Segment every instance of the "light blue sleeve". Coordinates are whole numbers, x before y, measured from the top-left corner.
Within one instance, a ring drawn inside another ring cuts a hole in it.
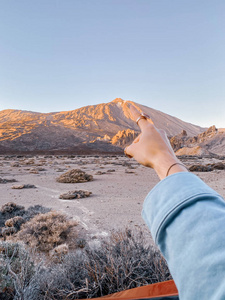
[[[157,184],[149,193],[144,202],[142,214],[144,219],[151,231],[153,238],[167,261],[170,271],[177,286],[180,300],[216,300],[225,299],[225,203],[222,197],[207,185],[199,178],[193,174],[186,172],[180,172],[169,176]]]

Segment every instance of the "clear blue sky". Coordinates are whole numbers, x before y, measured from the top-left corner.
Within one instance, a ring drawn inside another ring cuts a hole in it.
[[[218,127],[225,127],[225,0],[59,0],[0,0],[0,110],[10,108],[46,112],[77,109],[82,106],[107,102],[119,97],[128,100],[132,100],[202,126],[209,126],[214,124]]]

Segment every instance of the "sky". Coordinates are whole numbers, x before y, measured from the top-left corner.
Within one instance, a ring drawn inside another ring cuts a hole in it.
[[[72,110],[83,106],[109,102],[116,98],[133,101],[159,110],[191,123],[206,127],[213,125],[225,128],[225,0],[219,0],[59,0],[40,0],[36,1],[24,0],[0,0],[0,109],[18,109],[42,112],[50,112]]]

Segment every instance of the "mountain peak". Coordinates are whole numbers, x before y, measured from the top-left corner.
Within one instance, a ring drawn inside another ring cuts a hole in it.
[[[112,101],[110,102],[115,103],[121,103],[122,101],[122,103],[126,101],[120,98],[117,98]]]
[[[2,147],[8,149],[24,151],[53,150],[82,148],[84,143],[90,146],[89,142],[96,140],[102,142],[107,135],[111,140],[119,131],[118,139],[120,140],[120,135],[129,142],[139,132],[139,128],[134,121],[128,108],[128,103],[132,103],[151,116],[153,121],[158,128],[164,129],[169,136],[177,135],[181,130],[185,130],[190,135],[196,135],[202,132],[203,129],[195,125],[184,122],[174,117],[170,116],[146,106],[143,106],[130,100],[126,101],[120,98],[117,98],[110,102],[84,107],[75,110],[44,114],[32,112],[16,110],[11,110],[0,112],[0,152]],[[124,142],[117,141],[120,145]]]

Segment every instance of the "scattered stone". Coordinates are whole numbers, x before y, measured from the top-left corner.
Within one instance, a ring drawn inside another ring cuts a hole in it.
[[[17,189],[32,188],[36,188],[36,186],[31,184],[25,184],[23,185],[16,185],[12,186],[12,189]]]
[[[91,181],[93,180],[93,176],[88,174],[83,171],[79,169],[73,169],[69,171],[61,175],[61,176],[56,179],[58,181],[56,182],[67,183],[81,183]]]
[[[35,169],[31,169],[29,173],[34,174],[39,174],[39,172]]]
[[[213,170],[211,166],[202,165],[198,164],[200,165],[193,165],[189,167],[189,171],[194,172],[208,172]]]
[[[69,191],[68,193],[62,194],[61,194],[59,198],[62,199],[66,200],[77,199],[89,197],[92,193],[92,192],[81,190],[77,190],[75,191]]]
[[[13,162],[11,165],[11,167],[20,167],[20,164],[17,162]]]
[[[101,175],[106,174],[106,172],[98,171],[94,174],[97,175]]]
[[[26,161],[23,163],[26,165],[34,165],[35,163],[34,159],[31,159]]]
[[[60,168],[55,171],[57,172],[64,172],[66,170],[64,169]]]
[[[125,173],[132,174],[136,173],[135,172],[130,170],[125,170]]]
[[[42,167],[38,167],[37,170],[38,171],[40,172],[47,171],[46,169]]]
[[[209,172],[215,170],[224,170],[225,168],[225,164],[221,163],[223,162],[220,162],[211,164],[203,165],[199,164],[195,165],[192,165],[189,169],[189,171],[194,172]]]
[[[46,171],[46,169],[41,167],[36,167],[38,168],[34,168],[30,169],[30,173],[37,174],[40,172],[45,171]]]
[[[213,164],[213,168],[217,170],[224,170],[225,168],[225,164],[221,162],[220,162]]]
[[[2,184],[6,183],[11,182],[16,182],[16,180],[14,179],[6,179],[0,178],[0,183],[4,183]]]
[[[128,165],[128,169],[137,169],[137,166]]]
[[[115,172],[115,169],[108,169],[107,172]]]

